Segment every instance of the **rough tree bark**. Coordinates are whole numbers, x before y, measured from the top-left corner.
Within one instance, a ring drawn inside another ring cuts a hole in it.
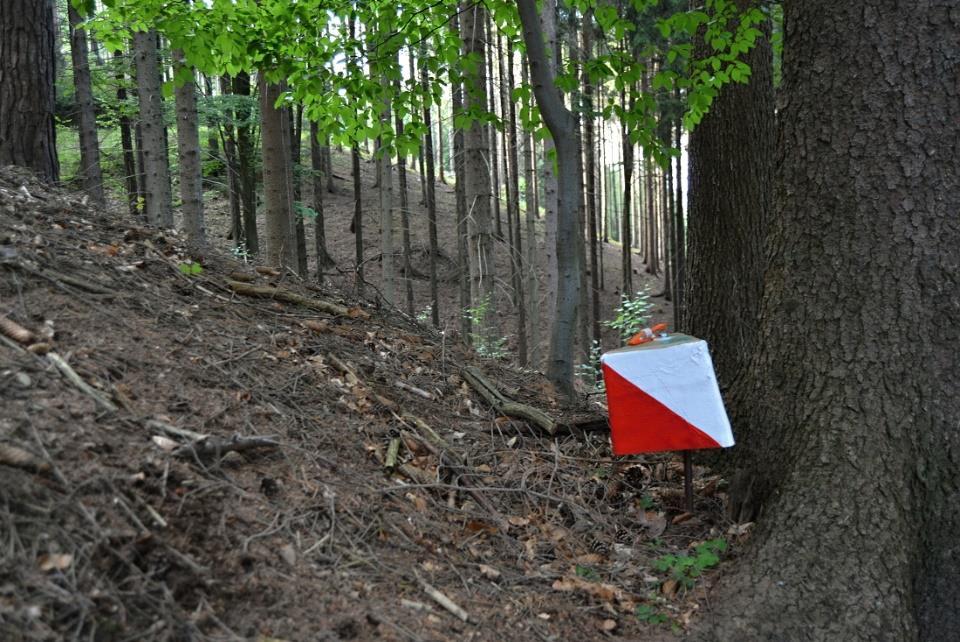
[[[577,158],[578,148],[574,134],[575,120],[573,114],[566,107],[548,64],[548,54],[544,44],[543,33],[534,0],[519,0],[517,4],[528,54],[532,84],[539,108],[556,146],[559,184],[556,250],[558,259],[558,284],[555,315],[551,331],[550,352],[548,359],[547,376],[560,392],[571,400],[575,395],[573,380],[573,358],[577,313],[580,292],[580,252],[568,250],[577,247],[578,223],[577,209],[581,200]]]
[[[80,178],[83,189],[94,201],[102,203],[105,199],[100,161],[98,134],[88,58],[88,48],[86,32],[82,27],[83,19],[71,2],[68,6],[68,15],[70,34],[70,41],[80,146]]]
[[[169,165],[167,154],[164,114],[161,99],[161,80],[158,56],[156,32],[134,32],[133,43],[137,74],[138,96],[140,108],[140,130],[142,141],[144,184],[144,210],[149,224],[167,227],[173,227],[173,217]]]
[[[623,195],[620,232],[621,250],[622,296],[632,297],[634,293],[632,259],[632,249],[633,245],[631,211],[634,161],[634,145],[625,121],[621,125],[621,141],[623,164]],[[626,89],[621,93],[621,105],[624,110],[632,111],[634,107],[633,87]],[[629,104],[626,97],[628,90],[630,95]]]
[[[265,224],[265,261],[271,265],[282,266],[294,271],[298,270],[298,262],[295,227],[292,209],[292,184],[290,179],[291,163],[289,131],[285,110],[275,106],[283,90],[282,85],[267,82],[262,72],[258,81],[260,94]]]
[[[204,208],[202,186],[202,166],[200,156],[199,128],[196,93],[195,75],[192,68],[187,67],[182,51],[174,51],[175,67],[188,70],[189,76],[175,91],[180,190],[182,205],[183,225],[189,240],[196,244],[205,244]]]
[[[960,364],[953,348],[960,339],[960,176],[955,162],[960,131],[960,90],[955,79],[960,58],[960,13],[953,2],[929,0],[907,3],[791,0],[785,3],[785,37],[777,174],[757,351],[736,392],[753,407],[738,420],[740,448],[745,448],[754,502],[765,507],[750,548],[715,591],[724,598],[699,634],[712,640],[956,640],[960,634],[960,432]]]
[[[600,345],[601,339],[599,287],[600,269],[598,258],[598,211],[596,193],[596,165],[594,120],[594,83],[585,72],[583,80],[584,116],[585,184],[586,213],[588,224],[588,234],[591,287],[591,337],[595,345]],[[584,14],[582,28],[583,47],[585,56],[589,59],[593,54],[593,12],[589,11]]]
[[[508,39],[505,54],[506,74],[502,74],[502,91],[504,115],[509,117],[505,131],[507,142],[505,146],[505,157],[509,159],[507,181],[509,197],[508,202],[508,223],[511,230],[512,272],[515,303],[517,310],[517,350],[518,362],[521,367],[526,367],[528,362],[528,347],[526,329],[526,319],[527,313],[524,288],[524,260],[519,209],[519,167],[517,138],[518,134],[516,105],[512,97],[514,86],[514,55],[512,42]]]
[[[6,0],[0,3],[0,165],[12,164],[30,168],[42,179],[51,182],[59,181],[59,166],[56,147],[54,114],[55,38],[53,3],[48,0]]]
[[[542,187],[544,214],[544,245],[546,281],[545,296],[545,309],[552,310],[556,307],[558,284],[557,224],[559,189],[554,159],[555,144],[553,138],[548,137],[543,140]],[[543,0],[541,13],[539,18],[546,47],[546,65],[554,79],[557,73],[557,0]]]
[[[748,362],[756,344],[764,268],[763,238],[771,217],[774,138],[774,95],[772,73],[772,51],[768,40],[763,37],[743,59],[753,71],[748,85],[732,84],[723,88],[703,120],[691,134],[689,146],[690,176],[688,236],[689,240],[686,272],[683,329],[709,341],[719,382],[725,390]],[[701,41],[695,46],[699,56],[711,51],[709,44]],[[737,0],[740,8],[759,4],[759,0]]]

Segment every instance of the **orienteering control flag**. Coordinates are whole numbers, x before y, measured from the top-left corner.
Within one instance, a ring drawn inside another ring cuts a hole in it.
[[[734,437],[723,405],[706,341],[681,334],[671,334],[640,345],[617,349],[602,355],[601,362],[606,389],[614,454],[620,455],[662,451],[674,451],[734,446]]]

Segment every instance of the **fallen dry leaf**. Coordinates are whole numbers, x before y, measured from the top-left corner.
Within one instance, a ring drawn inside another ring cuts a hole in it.
[[[493,567],[489,566],[485,564],[480,564],[479,569],[482,575],[490,579],[498,579],[501,575],[500,571]]]
[[[616,620],[610,619],[605,619],[600,623],[599,628],[603,631],[607,632],[611,632],[617,628],[617,624]]]
[[[370,314],[358,306],[355,306],[347,309],[347,316],[353,318],[359,318],[366,319],[370,318]]]
[[[166,452],[171,452],[176,449],[179,445],[176,441],[160,435],[155,435],[151,438],[153,443]]]
[[[679,586],[677,581],[672,579],[667,579],[661,587],[661,591],[665,596],[669,597],[673,597],[676,593]]]

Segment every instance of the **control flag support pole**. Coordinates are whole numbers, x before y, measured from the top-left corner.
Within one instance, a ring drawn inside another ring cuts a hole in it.
[[[691,450],[683,450],[684,476],[684,483],[686,510],[692,513],[694,510],[694,499],[692,481],[693,476]]]

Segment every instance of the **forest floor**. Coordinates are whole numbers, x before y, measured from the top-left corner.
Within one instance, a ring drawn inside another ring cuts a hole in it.
[[[0,169],[0,318],[8,319],[0,348],[0,640],[503,640],[670,639],[706,609],[712,571],[693,576],[711,563],[695,548],[707,540],[727,538],[734,553],[741,528],[725,520],[723,482],[704,468],[695,467],[696,512],[683,511],[681,463],[673,456],[612,457],[607,432],[581,430],[576,418],[598,414],[597,407],[564,408],[542,376],[474,355],[430,327],[270,270],[258,270],[213,249],[198,257],[176,233],[144,227],[115,208],[92,207],[79,195],[45,187],[20,170]],[[467,366],[479,368],[506,396],[537,407],[563,424],[552,436],[522,420],[498,415],[467,385],[462,374]],[[289,302],[238,295],[227,278],[296,292],[326,311]],[[331,208],[327,225],[342,230],[349,216]],[[399,443],[396,466],[385,466],[391,443]],[[346,243],[330,246],[346,262]]]

